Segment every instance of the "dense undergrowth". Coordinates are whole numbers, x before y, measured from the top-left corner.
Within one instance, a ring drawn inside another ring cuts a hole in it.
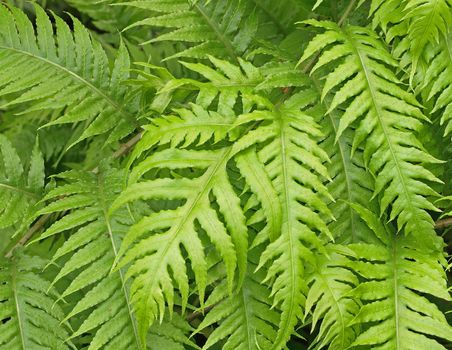
[[[452,0],[444,0],[280,0],[66,0],[0,1],[0,350],[70,349],[158,350],[207,349],[265,350],[294,349],[344,349],[418,350],[451,349],[452,335],[448,278],[452,197]]]

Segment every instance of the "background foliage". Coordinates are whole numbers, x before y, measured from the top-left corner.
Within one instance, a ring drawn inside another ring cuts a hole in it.
[[[452,343],[449,283],[452,200],[452,0],[273,1],[269,0],[43,0],[34,2],[2,0],[0,12],[0,349],[146,349],[332,349],[451,349]]]

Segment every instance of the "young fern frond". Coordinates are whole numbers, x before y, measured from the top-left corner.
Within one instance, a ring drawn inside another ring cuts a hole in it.
[[[28,169],[28,173],[25,173],[24,166],[16,151],[11,143],[5,136],[0,134],[0,229],[15,225],[19,225],[31,217],[33,211],[33,207],[41,198],[44,186],[44,163],[38,142],[36,142],[30,158]]]
[[[117,269],[131,263],[126,277],[133,277],[131,289],[131,299],[137,314],[141,336],[145,335],[149,326],[157,318],[163,318],[166,303],[171,314],[175,298],[181,298],[182,310],[185,309],[190,291],[187,264],[190,260],[200,301],[203,302],[207,279],[207,263],[205,253],[205,246],[212,243],[221,256],[227,272],[228,287],[230,292],[235,284],[234,275],[238,276],[238,285],[240,285],[246,271],[246,262],[248,246],[245,218],[240,205],[240,200],[232,185],[228,174],[227,165],[233,155],[231,145],[224,141],[206,151],[200,147],[211,142],[210,138],[215,132],[215,128],[193,129],[185,128],[178,117],[164,119],[163,123],[175,121],[177,126],[174,134],[152,135],[163,147],[154,151],[132,170],[129,186],[113,204],[111,210],[114,211],[124,204],[140,199],[151,201],[169,200],[172,204],[170,209],[153,212],[131,227],[122,244],[117,259]],[[193,106],[193,111],[183,110],[178,111],[190,125],[199,116],[208,120],[211,115],[214,122],[220,118],[228,121],[217,113],[209,113],[198,106]],[[154,173],[169,171],[168,175],[160,178],[151,178]],[[149,146],[148,139],[143,138],[144,148]],[[225,122],[223,134],[231,128]],[[156,131],[152,126],[148,132],[152,133]],[[188,146],[197,146],[195,150]],[[147,174],[151,179],[146,180]]]
[[[322,98],[332,91],[333,97],[329,111],[343,106],[345,110],[339,124],[336,139],[355,121],[361,121],[355,133],[353,144],[353,150],[366,140],[364,147],[364,161],[376,178],[374,196],[380,195],[380,208],[382,213],[390,207],[390,220],[397,219],[398,231],[405,229],[406,233],[433,231],[433,221],[427,210],[438,210],[426,197],[438,195],[426,182],[441,182],[428,170],[419,164],[437,163],[441,162],[425,151],[415,134],[427,119],[419,109],[419,104],[413,96],[401,88],[400,82],[390,68],[396,64],[374,33],[365,28],[349,26],[343,29],[331,22],[323,22],[308,20],[311,25],[325,29],[324,33],[317,35],[309,44],[301,60],[305,60],[319,50],[325,49],[312,71],[329,64],[335,65],[334,71],[328,75],[323,86]]]
[[[258,159],[263,165],[278,195],[281,211],[280,227],[277,228],[277,232],[268,232],[269,243],[261,257],[260,266],[270,263],[266,281],[273,280],[271,297],[282,311],[278,332],[273,345],[275,349],[283,349],[294,328],[303,313],[307,288],[304,276],[305,263],[314,258],[312,248],[324,253],[322,237],[327,238],[332,236],[320,215],[331,216],[330,212],[323,200],[330,197],[326,188],[322,182],[329,177],[324,162],[329,158],[316,142],[321,135],[317,124],[312,117],[300,110],[307,108],[316,101],[316,94],[308,87],[272,110],[259,110],[240,116],[237,121],[238,125],[259,121],[260,126],[244,135],[235,145],[239,150],[256,145]]]
[[[4,5],[0,5],[0,66],[5,67],[1,72],[0,96],[9,97],[9,101],[4,107],[19,104],[28,105],[27,111],[64,109],[64,113],[58,118],[46,125],[83,122],[85,126],[83,133],[72,140],[73,144],[96,135],[109,133],[108,142],[116,141],[132,132],[136,126],[135,115],[135,107],[122,82],[129,77],[129,58],[125,46],[121,44],[112,69],[110,69],[107,57],[99,42],[92,40],[88,31],[76,18],[72,18],[74,31],[60,18],[54,14],[56,32],[45,11],[36,4],[36,33],[32,23],[22,11],[14,7],[8,8]]]
[[[2,258],[0,262],[0,349],[28,350],[33,349],[49,349],[62,350],[74,348],[67,340],[69,336],[67,323],[63,321],[64,315],[60,306],[55,304],[56,295],[52,289],[49,293],[50,283],[41,276],[40,272],[45,265],[45,260],[36,256],[25,255],[22,251],[14,254],[13,259],[6,261]]]
[[[127,228],[132,222],[127,211],[117,212],[112,218],[108,214],[108,208],[121,190],[123,172],[103,164],[97,173],[71,171],[57,176],[66,182],[46,194],[45,200],[55,200],[37,213],[40,214],[69,212],[43,232],[39,240],[72,230],[76,230],[56,252],[48,264],[53,264],[66,257],[60,270],[54,279],[52,286],[67,276],[73,279],[65,288],[59,299],[65,298],[81,291],[83,295],[64,318],[68,320],[81,316],[83,321],[71,335],[71,339],[90,333],[91,341],[88,350],[107,349],[143,349],[137,330],[124,272],[120,270],[109,274],[118,253],[121,240]]]
[[[222,349],[227,350],[237,349],[238,350],[268,350],[273,349],[273,339],[275,338],[280,315],[277,310],[271,308],[272,302],[268,288],[263,282],[265,277],[265,273],[263,269],[256,273],[255,271],[257,265],[249,261],[247,274],[240,289],[236,291],[233,295],[229,295],[226,277],[217,285],[205,303],[207,307],[214,305],[213,309],[205,316],[198,328],[198,332],[217,323],[219,324],[210,335],[203,349],[208,349],[224,341]]]
[[[228,0],[219,2],[202,0],[194,2],[183,0],[173,0],[169,2],[165,0],[147,0],[143,1],[129,1],[122,4],[149,10],[150,17],[130,25],[127,29],[139,26],[149,26],[153,28],[168,28],[167,32],[159,35],[149,42],[174,41],[193,45],[165,59],[180,57],[204,58],[213,53],[220,57],[227,57],[234,61],[246,51],[258,28],[258,20],[253,8],[246,2],[238,0]]]
[[[452,327],[448,324],[444,315],[427,296],[431,296],[450,301],[444,270],[446,263],[442,253],[443,239],[430,232],[414,232],[410,235],[396,235],[394,231],[380,222],[379,218],[366,208],[356,205],[354,207],[373,230],[380,240],[379,244],[357,244],[349,246],[356,254],[357,260],[351,263],[350,267],[366,280],[353,291],[353,296],[359,298],[363,305],[351,324],[360,324],[364,329],[352,344],[353,347],[370,346],[374,349],[431,349],[446,350],[436,339],[452,340]]]

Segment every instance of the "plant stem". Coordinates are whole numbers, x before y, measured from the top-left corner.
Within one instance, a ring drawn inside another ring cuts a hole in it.
[[[447,226],[452,226],[452,217],[447,217],[449,218],[442,219],[437,221],[435,225],[435,228],[438,229],[443,229],[449,227]]]

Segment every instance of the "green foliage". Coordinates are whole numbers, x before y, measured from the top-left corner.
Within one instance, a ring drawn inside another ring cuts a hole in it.
[[[449,252],[451,216],[452,53],[452,4],[450,0],[295,1],[247,0],[43,0],[33,4],[18,0],[1,0],[0,13],[0,350],[34,349],[294,350],[451,349]]]
[[[37,141],[34,147],[29,161],[27,164],[27,172],[25,172],[23,163],[10,141],[5,136],[0,134],[0,152],[2,161],[0,164],[0,199],[3,204],[0,210],[0,228],[6,228],[14,225],[18,225],[32,214],[33,206],[41,197],[44,185],[44,163]]]
[[[67,324],[63,322],[63,312],[59,305],[55,305],[56,295],[54,291],[50,290],[50,283],[41,276],[40,272],[45,264],[45,260],[36,256],[29,256],[19,252],[9,261],[2,260],[0,271],[0,302],[1,306],[0,317],[0,349],[31,349],[46,348],[62,350],[71,348],[71,344],[66,342],[69,332]]]
[[[115,141],[125,136],[133,130],[134,124],[133,106],[126,97],[126,89],[120,83],[129,77],[129,58],[124,46],[120,46],[113,68],[111,70],[106,55],[99,43],[91,39],[90,33],[76,18],[72,18],[74,31],[58,16],[54,16],[56,33],[48,16],[40,7],[36,5],[36,33],[30,20],[18,9],[0,6],[0,65],[7,68],[2,71],[0,96],[10,97],[4,107],[19,104],[26,104],[30,106],[22,113],[53,109],[64,109],[64,113],[46,125],[83,122],[85,127],[82,133],[74,137],[73,144],[98,134],[110,132],[110,141]]]

